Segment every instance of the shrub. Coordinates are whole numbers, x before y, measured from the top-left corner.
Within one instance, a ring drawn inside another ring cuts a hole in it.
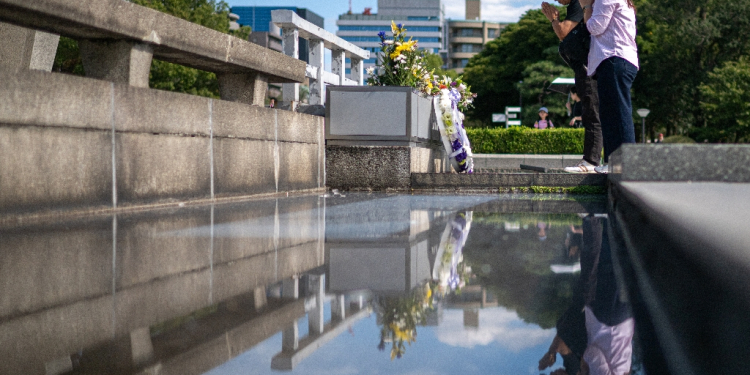
[[[507,129],[501,128],[470,128],[466,129],[474,153],[481,154],[493,154],[497,153],[510,154],[583,154],[584,129],[561,129],[541,130],[517,127]]]
[[[675,136],[671,136],[664,138],[663,143],[669,143],[688,144],[695,143],[697,142],[693,139],[687,136],[681,135],[673,135]]]

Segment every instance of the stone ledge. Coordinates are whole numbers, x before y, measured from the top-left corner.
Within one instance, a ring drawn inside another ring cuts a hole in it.
[[[269,82],[303,82],[305,78],[305,62],[217,31],[141,6],[121,0],[0,0],[0,21],[71,37],[77,39],[102,39],[134,41],[152,46],[154,58],[217,73],[246,73],[259,72],[269,75]]]
[[[546,173],[516,173],[494,174],[490,173],[458,174],[436,173],[411,173],[411,185],[413,189],[433,188],[488,188],[511,187],[546,186],[563,187],[586,186],[605,186],[607,175],[597,174]]]
[[[750,145],[710,145],[662,144],[652,145],[626,144],[612,154],[610,158],[611,176],[612,181],[706,181],[729,182],[750,182]]]

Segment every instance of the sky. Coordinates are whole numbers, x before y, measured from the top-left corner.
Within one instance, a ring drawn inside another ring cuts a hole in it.
[[[336,28],[336,21],[339,15],[347,12],[349,8],[348,0],[225,0],[230,6],[294,6],[308,9],[322,16],[325,20],[325,29],[335,34]],[[541,0],[482,0],[482,19],[487,21],[502,22],[516,22],[524,12],[530,9],[541,8]],[[447,19],[465,19],[465,0],[443,0]],[[377,13],[377,0],[351,0],[353,13],[362,13],[366,7],[372,8],[372,13]]]

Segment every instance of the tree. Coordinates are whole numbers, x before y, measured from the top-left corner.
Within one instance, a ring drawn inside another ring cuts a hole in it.
[[[704,128],[696,128],[694,134],[699,140],[702,138],[711,141],[738,142],[750,142],[750,58],[742,57],[736,62],[728,62],[708,74],[708,80],[698,88],[704,100],[700,105],[705,113],[708,126]]]
[[[640,70],[634,84],[634,108],[645,107],[651,109],[648,123],[653,133],[654,127],[661,129],[668,135],[687,132],[694,133],[713,126],[706,112],[708,107],[700,105],[704,100],[701,85],[708,80],[710,72],[728,62],[738,60],[741,56],[750,54],[750,41],[747,37],[750,32],[750,0],[738,0],[729,2],[717,0],[642,0],[637,2],[638,10],[637,41],[639,48]]]
[[[230,31],[229,6],[224,1],[208,0],[131,0],[133,3],[154,9],[197,24],[225,33],[233,35],[246,40],[252,30],[248,27],[243,27],[238,30]],[[187,93],[215,98],[219,98],[218,81],[214,73],[204,71],[162,61],[153,60],[149,80],[150,88]],[[77,41],[67,38],[61,38],[57,53],[53,70],[71,74],[84,75]]]
[[[440,76],[446,75],[454,80],[459,77],[458,73],[454,70],[445,70],[441,68],[444,64],[442,58],[438,55],[427,52],[424,57],[424,61],[428,71],[433,71],[433,74]]]
[[[572,69],[566,66],[555,64],[547,60],[537,62],[528,66],[523,72],[523,84],[519,84],[519,86],[526,97],[536,99],[533,101],[526,101],[525,106],[522,110],[522,123],[529,125],[534,123],[538,118],[538,111],[540,107],[544,106],[548,107],[549,115],[556,127],[565,124],[569,118],[565,104],[568,97],[558,93],[553,93],[546,89],[555,78],[562,76],[567,77],[574,77]]]
[[[470,60],[464,72],[464,79],[478,95],[475,101],[475,108],[468,114],[472,119],[481,121],[489,126],[492,113],[502,113],[506,106],[517,106],[519,102],[519,89],[518,82],[524,79],[523,73],[530,65],[542,61],[547,61],[558,66],[566,66],[558,54],[559,41],[540,9],[527,11],[517,23],[508,25],[497,38],[489,42],[482,51]],[[538,93],[521,91],[524,103],[538,103]],[[566,8],[560,8],[561,18],[565,18]]]

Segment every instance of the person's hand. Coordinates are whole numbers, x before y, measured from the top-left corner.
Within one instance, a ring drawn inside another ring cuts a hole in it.
[[[566,107],[569,112],[571,109],[571,104],[570,102],[566,102]]]
[[[579,3],[582,8],[589,5],[593,5],[593,4],[595,0],[579,0]]]
[[[571,126],[573,126],[575,122],[575,119],[571,119],[570,123],[568,124]]]
[[[556,352],[552,351],[552,352],[545,353],[545,355],[539,360],[539,364],[538,368],[540,371],[545,369],[551,366],[555,363],[556,359]]]
[[[548,19],[551,22],[559,17],[559,12],[556,7],[546,2],[542,2],[542,11],[543,13]]]

